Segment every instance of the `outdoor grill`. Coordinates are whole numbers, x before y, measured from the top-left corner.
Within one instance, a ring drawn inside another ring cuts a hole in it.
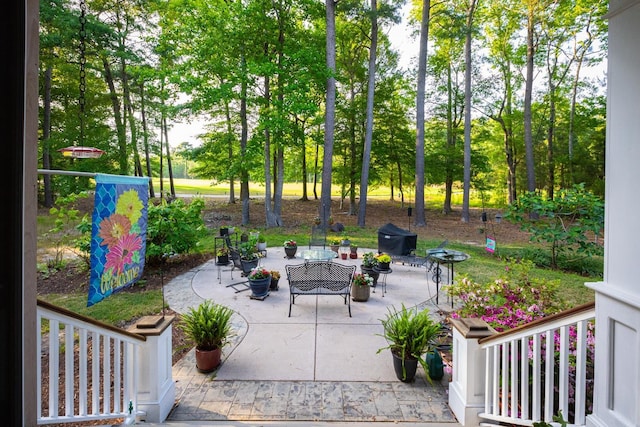
[[[400,228],[391,223],[388,223],[378,229],[378,251],[386,253],[393,256],[405,256],[415,252],[417,245],[417,234]]]

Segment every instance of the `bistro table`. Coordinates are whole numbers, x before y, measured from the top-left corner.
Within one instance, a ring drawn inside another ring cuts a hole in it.
[[[304,250],[300,252],[300,257],[306,261],[330,261],[335,258],[339,255],[333,250],[321,249],[310,249],[308,250]]]
[[[467,260],[470,256],[463,252],[452,250],[441,249],[441,250],[430,252],[427,256],[430,260],[435,261],[437,265],[434,273],[434,277],[436,284],[436,305],[438,305],[439,288],[441,277],[441,272],[440,265],[446,266],[448,271],[448,278],[449,284],[453,284],[454,276],[454,264]],[[453,298],[451,298],[451,304],[453,309]]]

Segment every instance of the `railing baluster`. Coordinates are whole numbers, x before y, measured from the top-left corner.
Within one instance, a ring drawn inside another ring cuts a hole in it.
[[[121,341],[118,339],[114,339],[114,395],[113,399],[114,403],[113,408],[113,412],[120,412],[122,407],[121,375]]]
[[[568,398],[569,390],[568,383],[569,385],[569,327],[565,325],[560,328],[559,337],[560,356],[559,363],[559,409],[565,418],[569,412],[568,408],[569,406]]]
[[[514,418],[516,418],[519,416],[518,411],[518,395],[519,388],[518,375],[518,341],[513,339],[510,343],[510,384],[511,409],[509,415]]]
[[[58,398],[59,358],[59,324],[57,320],[51,320],[49,323],[49,401],[49,417],[56,418],[58,417]]]
[[[520,344],[520,368],[521,376],[520,374],[521,396],[521,412],[520,417],[526,420],[529,416],[529,361],[528,357],[529,343],[530,336],[526,336],[521,339]]]
[[[588,323],[587,319],[582,321],[578,322],[576,332],[577,336],[576,351],[576,366],[575,403],[576,424],[584,424],[586,421],[585,412],[586,382],[587,348],[587,331]]]
[[[533,361],[532,384],[532,420],[539,420],[541,412],[541,398],[540,400],[541,392],[541,342],[539,333],[535,333],[533,336]]]
[[[552,421],[554,401],[554,346],[554,335],[553,330],[548,330],[546,333],[545,348],[545,391],[544,414],[544,421]]]
[[[500,415],[499,402],[500,404],[499,393],[500,363],[500,347],[501,346],[497,345],[493,347],[493,384],[493,415]]]
[[[65,367],[65,416],[69,417],[73,415],[74,395],[74,329],[72,325],[66,323],[65,328],[65,347],[64,351]]]
[[[88,389],[87,380],[87,367],[88,363],[87,348],[87,332],[86,328],[79,329],[79,385],[78,414],[82,416],[87,416],[87,393]]]
[[[508,372],[508,353],[509,343],[508,342],[501,344],[501,360],[502,358],[501,369],[502,384],[501,387],[501,396],[502,406],[500,415],[507,417],[508,415],[508,408],[509,398],[508,394],[509,386],[509,377],[504,373]]]
[[[100,354],[100,336],[98,331],[93,331],[92,334],[91,356],[92,362],[92,414],[95,415],[100,413],[99,399],[100,393]]]
[[[107,414],[111,412],[111,389],[110,385],[111,373],[111,339],[107,336],[103,334],[103,370],[102,374],[103,382],[102,392],[103,400],[103,407],[102,412]]]

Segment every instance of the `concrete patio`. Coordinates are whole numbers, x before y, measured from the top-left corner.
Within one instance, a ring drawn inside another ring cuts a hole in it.
[[[289,318],[289,294],[284,265],[305,262],[300,258],[286,259],[283,248],[268,248],[266,257],[261,260],[261,265],[270,270],[279,270],[282,276],[278,291],[273,291],[263,300],[250,299],[250,290],[235,292],[243,286],[227,287],[231,283],[243,281],[239,270],[229,271],[231,266],[218,267],[213,260],[173,280],[165,286],[165,298],[172,309],[182,313],[207,298],[234,309],[233,325],[236,335],[223,352],[223,363],[214,373],[204,375],[196,370],[193,350],[173,367],[173,377],[176,384],[176,404],[167,421],[167,426],[179,422],[253,422],[274,422],[278,424],[295,422],[332,423],[376,422],[456,425],[456,420],[447,404],[448,384],[447,376],[440,382],[429,384],[420,368],[414,383],[402,383],[396,378],[389,350],[377,353],[378,349],[386,345],[380,320],[384,318],[390,307],[413,306],[428,308],[436,320],[440,321],[452,305],[441,290],[438,307],[435,303],[436,287],[432,280],[427,280],[426,267],[392,264],[392,272],[387,277],[387,291],[383,296],[380,282],[367,302],[351,302],[352,318],[342,298],[337,296],[301,296],[296,300]],[[373,250],[359,248],[359,259],[334,259],[340,263],[360,265],[362,253]]]

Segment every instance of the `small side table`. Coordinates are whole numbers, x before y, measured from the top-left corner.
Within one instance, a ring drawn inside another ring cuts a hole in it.
[[[382,291],[382,298],[386,292],[387,283],[387,275],[393,272],[391,268],[385,269],[379,269],[378,267],[374,267],[373,270],[383,276],[381,281],[379,278],[378,283],[382,284],[381,285]],[[373,290],[374,294],[375,292],[375,287]]]

